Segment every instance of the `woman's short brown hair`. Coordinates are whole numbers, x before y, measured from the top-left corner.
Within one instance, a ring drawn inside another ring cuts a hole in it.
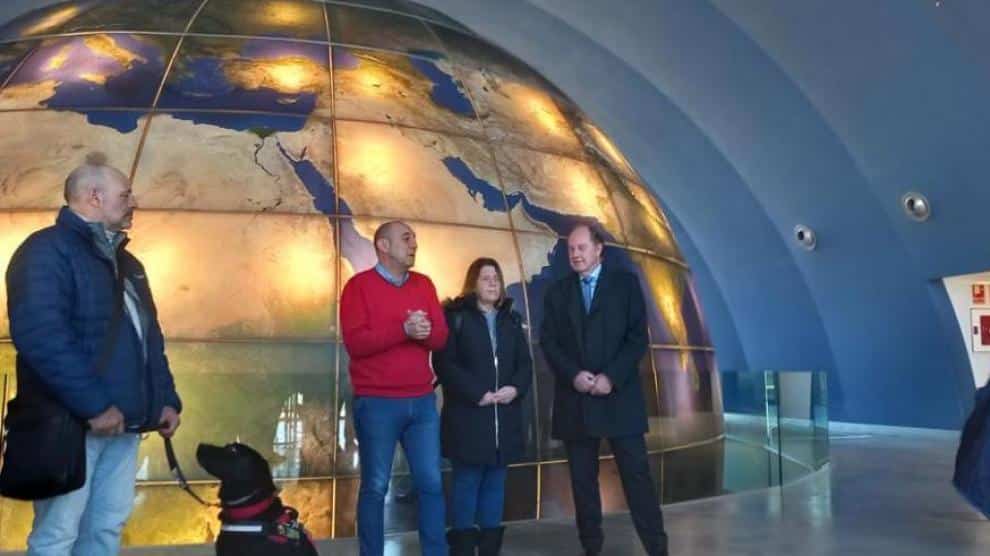
[[[461,296],[466,296],[477,293],[477,283],[481,270],[488,265],[494,268],[498,277],[500,284],[500,294],[496,305],[500,305],[507,298],[504,276],[499,264],[495,259],[487,257],[482,257],[475,260],[469,265],[461,292]]]

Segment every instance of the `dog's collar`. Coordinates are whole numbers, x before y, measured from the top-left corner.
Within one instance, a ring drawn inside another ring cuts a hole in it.
[[[247,520],[255,517],[269,508],[274,501],[275,497],[271,496],[253,504],[241,507],[224,507],[221,517],[226,520],[235,521]]]
[[[233,500],[225,501],[224,507],[237,506],[258,495],[261,491],[261,489],[255,489],[250,493],[240,498]]]

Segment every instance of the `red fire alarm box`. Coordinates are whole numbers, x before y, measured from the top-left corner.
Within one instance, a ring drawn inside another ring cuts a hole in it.
[[[983,305],[987,304],[987,285],[982,283],[976,283],[971,285],[972,297],[972,305]]]

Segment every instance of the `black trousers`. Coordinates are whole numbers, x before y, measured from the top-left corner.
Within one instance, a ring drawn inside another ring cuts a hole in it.
[[[642,435],[608,439],[617,464],[623,489],[636,531],[646,551],[649,556],[667,556],[667,536],[664,530],[663,518],[655,488],[651,478],[645,442]],[[586,438],[565,441],[576,513],[576,519],[580,540],[586,552],[596,554],[601,553],[604,539],[599,481],[599,448],[602,438]]]

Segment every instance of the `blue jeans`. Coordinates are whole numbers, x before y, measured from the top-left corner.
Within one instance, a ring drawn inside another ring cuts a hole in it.
[[[445,506],[441,473],[440,424],[435,394],[414,398],[354,397],[353,416],[359,447],[361,479],[358,501],[357,524],[361,556],[382,556],[384,552],[384,505],[389,483],[396,444],[401,442],[410,468],[418,499],[418,515],[421,552],[424,556],[447,556],[448,550],[445,535]]]
[[[495,466],[463,464],[452,460],[453,473],[452,525],[454,529],[469,529],[476,525],[483,529],[497,528],[501,525],[504,505],[504,490],[507,471],[507,466]]]
[[[35,502],[33,527],[27,541],[27,556],[115,556],[119,553],[121,532],[132,510],[134,502],[139,435],[131,434],[103,437],[89,434],[86,439],[86,481],[83,487],[67,494]]]

